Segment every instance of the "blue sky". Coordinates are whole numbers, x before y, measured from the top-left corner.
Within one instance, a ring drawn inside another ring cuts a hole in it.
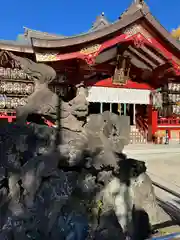
[[[84,0],[38,0],[1,0],[1,9],[0,32],[0,39],[15,40],[18,33],[23,33],[23,26],[38,30],[65,35],[72,35],[87,31],[89,29],[96,18],[96,16],[104,12],[109,21],[115,21],[119,16],[130,4],[133,0],[90,0],[92,1]],[[152,13],[160,22],[163,26],[170,30],[180,25],[180,18],[179,14],[180,6],[180,0],[148,0],[146,1],[150,8]]]

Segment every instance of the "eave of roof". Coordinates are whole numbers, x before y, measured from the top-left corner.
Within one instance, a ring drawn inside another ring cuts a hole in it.
[[[172,37],[168,31],[154,18],[150,12],[148,7],[145,3],[141,4],[133,3],[121,16],[117,21],[113,23],[109,23],[106,18],[102,15],[97,18],[92,28],[87,32],[83,34],[78,35],[69,37],[65,36],[47,33],[34,30],[27,28],[25,30],[24,38],[29,41],[3,41],[5,40],[0,41],[0,48],[4,50],[16,51],[18,52],[33,53],[34,51],[33,49],[34,47],[47,49],[68,47],[75,46],[82,44],[90,43],[92,41],[103,38],[112,33],[112,35],[138,20],[143,19],[149,23],[154,29],[169,45],[173,50],[180,52],[180,43]]]
[[[30,53],[34,53],[31,40],[34,38],[39,38],[39,39],[43,38],[45,40],[60,39],[64,39],[69,37],[61,35],[56,34],[52,34],[47,32],[44,32],[24,27],[24,33],[17,36],[17,40],[16,41],[6,40],[0,40],[0,49],[5,50],[19,52]],[[100,16],[99,15],[91,28],[88,32],[91,32],[96,31],[110,24],[104,16],[102,13]]]
[[[28,45],[25,45],[16,41],[0,40],[0,49],[3,50],[18,52],[30,53],[34,53],[32,46],[27,44]]]
[[[160,24],[158,20],[156,20],[154,16],[150,13],[149,13],[144,16],[145,18],[148,22],[150,24],[155,28],[164,39],[165,40],[171,45],[171,47],[175,48],[175,50],[180,51],[180,45],[177,41],[177,40],[173,38],[169,32]]]
[[[36,38],[41,38],[49,40],[53,39],[57,39],[66,38],[66,36],[56,34],[52,34],[47,32],[44,32],[32,29],[25,27],[24,26],[25,33],[24,31],[24,35],[27,39]]]
[[[33,47],[42,48],[59,48],[68,47],[91,42],[92,41],[102,38],[110,34],[117,33],[115,32],[119,31],[124,28],[136,21],[140,19],[145,19],[173,49],[179,52],[180,50],[180,45],[170,34],[153,16],[150,12],[148,7],[145,3],[141,4],[139,4],[133,3],[121,16],[119,20],[111,24],[107,24],[105,27],[98,29],[95,31],[91,31],[87,33],[75,36],[63,38],[46,40],[42,38],[32,38],[32,41]]]
[[[108,35],[116,32],[131,24],[139,19],[143,17],[143,13],[142,13],[141,9],[137,11],[134,14],[123,18],[119,20],[114,23],[107,26],[96,31],[94,31],[87,33],[75,36],[69,37],[62,39],[54,39],[48,40],[37,38],[32,38],[32,43],[34,47],[47,48],[54,48],[69,47],[73,45],[77,45],[90,42],[104,37]]]
[[[57,34],[50,33],[32,29],[25,27],[24,26],[24,31],[25,31],[23,36],[31,42],[31,38],[37,38],[46,40],[50,40],[54,39],[54,40],[58,39],[63,39],[68,38],[68,36]],[[95,22],[94,22],[92,26],[88,31],[87,33],[91,32],[96,31],[105,27],[111,24],[106,18],[104,15],[104,13],[101,13],[101,15],[97,17]]]

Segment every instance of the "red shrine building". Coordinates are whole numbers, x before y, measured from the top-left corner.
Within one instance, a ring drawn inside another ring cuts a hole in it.
[[[46,33],[25,28],[24,34],[19,35],[17,41],[0,41],[0,47],[2,51],[1,58],[9,51],[17,55],[26,57],[38,62],[44,63],[53,67],[57,73],[57,79],[51,85],[55,92],[61,91],[64,87],[72,87],[81,82],[88,88],[89,113],[100,113],[108,110],[117,114],[130,116],[131,130],[131,143],[145,143],[153,140],[154,136],[164,136],[166,132],[171,140],[179,140],[180,128],[180,44],[175,41],[167,30],[163,28],[156,18],[152,15],[146,3],[140,1],[136,1],[125,11],[122,14],[116,22],[110,23],[103,14],[98,16],[92,27],[88,32],[78,35],[70,37]],[[13,109],[19,104],[24,104],[26,95],[30,94],[33,90],[33,83],[27,78],[24,80],[11,77],[8,80],[6,71],[1,71],[5,67],[1,65],[0,76],[2,80],[0,89],[1,93],[0,106],[1,118],[7,118],[9,122],[15,117]]]

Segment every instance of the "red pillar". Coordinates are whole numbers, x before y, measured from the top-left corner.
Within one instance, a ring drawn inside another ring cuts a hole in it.
[[[152,104],[148,105],[148,141],[152,141],[153,137],[157,130],[158,118],[158,111],[154,109],[152,105],[150,105]]]
[[[153,110],[152,108],[152,134],[154,135],[155,134],[157,130],[158,120],[158,111],[157,110]]]

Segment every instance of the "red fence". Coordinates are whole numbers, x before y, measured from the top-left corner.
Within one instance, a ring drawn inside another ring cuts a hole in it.
[[[6,121],[10,123],[13,122],[16,118],[16,117],[15,113],[8,114],[4,113],[2,114],[1,112],[0,117],[0,121],[1,119],[8,120]],[[41,118],[45,121],[43,122],[50,127],[54,127],[54,124],[50,121],[46,119],[43,117]],[[27,124],[30,124],[28,121]]]
[[[171,127],[173,125],[175,125],[180,126],[180,118],[159,118],[158,121],[158,125],[164,126],[163,125]]]

